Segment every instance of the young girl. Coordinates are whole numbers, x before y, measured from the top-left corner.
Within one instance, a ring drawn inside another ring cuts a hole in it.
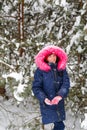
[[[54,129],[52,130],[64,130],[65,126],[63,122],[64,119],[65,121],[65,115],[64,102],[64,98],[68,96],[67,95],[69,92],[70,83],[68,74],[67,73],[66,68],[67,56],[65,52],[60,48],[56,46],[51,45],[44,48],[37,54],[35,58],[35,62],[37,66],[37,68],[35,72],[33,84],[32,89],[35,96],[36,96],[40,103],[40,107],[42,118],[42,123],[45,124],[54,123]]]

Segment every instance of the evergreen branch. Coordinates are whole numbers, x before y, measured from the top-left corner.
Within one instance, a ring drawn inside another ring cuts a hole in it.
[[[17,15],[16,17],[14,16],[0,16],[0,18],[10,17],[13,18],[17,18]]]
[[[0,59],[0,63],[5,65],[11,69],[16,72],[16,71],[13,66],[8,64],[1,60]]]

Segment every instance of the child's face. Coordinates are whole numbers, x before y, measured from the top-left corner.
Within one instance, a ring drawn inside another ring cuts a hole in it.
[[[47,57],[47,61],[50,63],[56,63],[57,57],[55,54],[52,54]]]

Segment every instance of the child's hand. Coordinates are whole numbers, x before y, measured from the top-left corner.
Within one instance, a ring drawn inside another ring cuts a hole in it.
[[[51,101],[47,98],[46,97],[44,101],[47,105],[51,105]]]
[[[58,104],[61,99],[62,101],[62,97],[61,96],[57,96],[53,98],[51,102],[51,105],[57,105]]]

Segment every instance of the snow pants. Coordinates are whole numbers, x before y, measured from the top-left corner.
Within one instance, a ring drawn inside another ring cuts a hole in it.
[[[56,122],[55,121],[53,130],[64,130],[65,126],[63,122],[61,120],[60,122]]]

